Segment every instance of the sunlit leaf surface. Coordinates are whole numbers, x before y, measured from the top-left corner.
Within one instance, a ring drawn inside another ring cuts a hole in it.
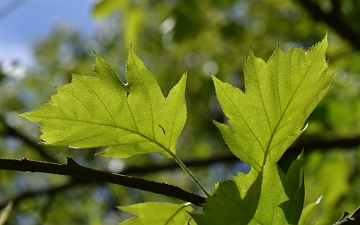
[[[304,194],[302,171],[300,170],[301,160],[300,156],[291,166],[287,174],[284,174],[282,170],[273,162],[269,162],[263,167],[263,171],[259,172],[255,170],[251,170],[248,174],[238,173],[238,175],[231,180],[219,184],[213,196],[207,199],[203,207],[204,214],[194,214],[192,215],[196,222],[200,225],[231,224],[249,224],[253,225],[264,224],[297,224],[302,209]]]
[[[193,219],[191,219],[189,212],[193,212],[193,209],[189,203],[181,204],[163,203],[147,202],[149,203],[144,203],[127,206],[120,206],[119,209],[133,214],[137,216],[129,219],[119,224],[122,225],[141,225],[145,224],[158,225],[194,225],[196,224]]]
[[[115,157],[125,157],[142,153],[157,152],[170,158],[176,151],[175,146],[186,119],[185,89],[186,83],[186,73],[165,98],[157,82],[152,74],[130,48],[127,64],[126,75],[128,83],[124,84],[108,64],[97,54],[94,68],[96,76],[73,75],[71,83],[57,88],[58,94],[52,96],[50,100],[38,109],[20,115],[34,122],[40,123],[42,133],[40,137],[46,144],[59,146],[63,145],[78,148],[87,148],[109,146],[101,155]]]
[[[230,124],[229,126],[213,121],[222,133],[226,142],[234,154],[254,168],[260,170],[269,155],[274,161],[278,161],[285,151],[298,137],[306,126],[306,120],[328,90],[332,73],[327,73],[327,64],[325,60],[325,54],[327,47],[327,38],[307,51],[294,47],[284,52],[278,47],[267,62],[254,56],[251,50],[244,69],[245,77],[245,92],[219,80],[213,76],[217,97]]]

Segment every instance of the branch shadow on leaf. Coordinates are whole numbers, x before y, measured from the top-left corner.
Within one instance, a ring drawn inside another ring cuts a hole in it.
[[[301,168],[303,156],[303,151],[297,158],[290,166],[286,174],[283,171],[279,166],[277,167],[278,173],[281,179],[282,184],[286,194],[289,199],[278,206],[284,211],[285,217],[289,225],[290,224],[297,224],[301,215],[304,202],[305,189],[304,182],[303,170]]]
[[[254,170],[246,175],[241,173],[232,180],[227,181],[220,183],[212,196],[207,199],[205,204],[203,204],[203,210],[204,214],[192,214],[192,216],[198,225],[204,224],[208,225],[223,224],[248,224],[252,221],[256,220],[255,215],[259,205],[262,182],[262,177],[260,172]]]

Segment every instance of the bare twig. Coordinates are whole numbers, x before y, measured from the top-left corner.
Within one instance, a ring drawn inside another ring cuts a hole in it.
[[[360,223],[360,206],[348,217],[346,217],[350,214],[348,212],[344,212],[343,216],[334,224],[337,225],[359,225]]]
[[[12,136],[20,139],[21,140],[33,149],[41,156],[48,161],[56,163],[57,161],[56,159],[46,152],[44,148],[36,142],[24,135],[16,129],[10,126],[5,120],[4,116],[1,113],[0,115],[0,123],[2,123],[5,128],[5,129],[2,134],[0,132],[0,135]]]
[[[0,20],[4,19],[6,17],[15,11],[23,5],[26,1],[27,0],[16,0],[14,1],[10,1],[5,5],[0,8]]]
[[[32,198],[32,197],[46,194],[49,195],[55,194],[68,189],[75,186],[76,184],[80,184],[83,180],[75,178],[73,178],[61,184],[55,185],[51,187],[41,188],[34,190],[25,191],[25,192],[16,195],[16,196],[3,199],[1,199],[0,204],[0,208],[1,208],[5,207],[8,203],[9,202],[13,202],[14,206],[15,206],[23,200],[28,198]]]

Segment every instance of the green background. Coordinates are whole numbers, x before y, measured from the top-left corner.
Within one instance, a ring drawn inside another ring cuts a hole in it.
[[[70,27],[54,27],[53,31],[36,42],[33,47],[33,54],[36,64],[29,69],[24,79],[15,79],[0,70],[0,158],[27,158],[35,160],[65,162],[67,157],[72,157],[80,164],[99,169],[117,172],[122,167],[122,172],[147,179],[170,183],[200,194],[197,188],[178,167],[154,171],[157,166],[172,162],[156,154],[137,156],[122,160],[93,156],[102,149],[75,150],[64,147],[50,147],[33,145],[39,133],[38,127],[15,114],[35,109],[57,91],[54,87],[69,83],[71,73],[91,75],[94,61],[93,49],[106,60],[123,79],[128,49],[131,44],[134,50],[156,77],[165,95],[177,83],[184,71],[188,71],[186,95],[188,117],[177,147],[181,159],[195,162],[190,168],[210,191],[215,181],[229,180],[239,170],[247,171],[247,166],[232,157],[219,132],[208,118],[223,122],[227,121],[220,109],[209,73],[215,74],[221,80],[243,89],[243,68],[250,46],[256,56],[267,60],[278,44],[283,51],[294,45],[306,49],[318,42],[328,33],[329,45],[327,56],[330,70],[336,70],[330,91],[308,119],[309,127],[283,158],[281,164],[284,168],[304,147],[304,162],[306,195],[305,204],[313,202],[323,194],[322,200],[308,219],[307,224],[332,224],[346,211],[352,212],[360,203],[360,149],[360,94],[360,2],[356,0],[295,0],[291,1],[275,0],[230,0],[222,1],[188,0],[154,1],[136,0],[132,1],[104,0],[94,4],[93,12],[94,20],[107,20],[94,37],[86,38]],[[0,171],[0,207],[4,208],[8,198],[18,196],[10,215],[7,224],[17,224],[24,219],[30,224],[117,224],[130,215],[117,210],[116,206],[149,201],[164,201],[180,203],[178,200],[119,186],[86,182],[53,175]],[[211,163],[199,163],[198,160],[212,159]]]

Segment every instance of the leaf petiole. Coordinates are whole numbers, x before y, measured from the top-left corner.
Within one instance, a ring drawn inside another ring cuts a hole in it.
[[[205,188],[194,175],[186,166],[178,156],[170,151],[168,151],[169,155],[170,153],[171,155],[178,164],[190,177],[203,192],[206,196],[206,197],[210,197],[211,196],[207,191]]]

